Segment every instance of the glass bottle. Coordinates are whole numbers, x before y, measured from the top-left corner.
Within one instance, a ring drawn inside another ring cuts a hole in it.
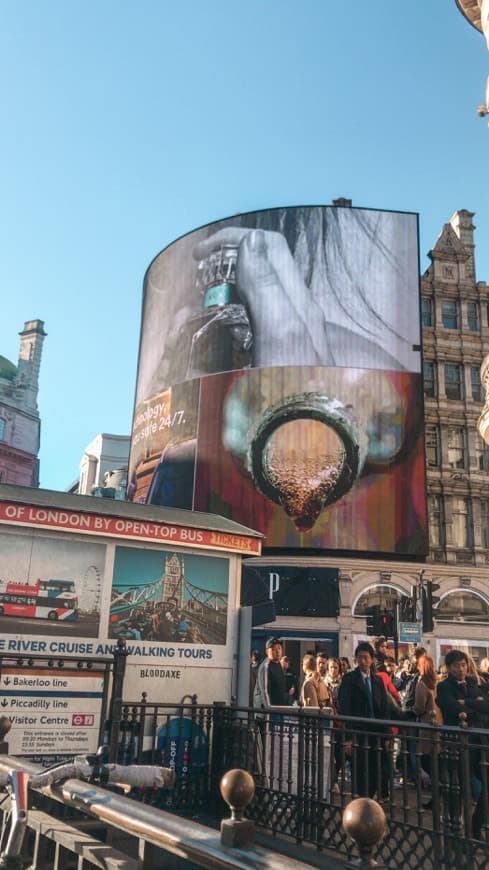
[[[180,340],[188,347],[188,363],[185,375],[185,380],[211,373],[247,368],[251,365],[252,331],[247,311],[236,290],[236,269],[237,247],[233,245],[222,245],[198,263],[196,286],[202,296],[203,306],[201,311],[193,315],[184,326]]]
[[[365,459],[367,443],[349,408],[337,400],[320,393],[303,393],[291,396],[267,408],[257,422],[249,437],[248,466],[256,485],[269,499],[282,506],[300,532],[309,531],[314,525],[323,508],[339,499],[351,488]]]

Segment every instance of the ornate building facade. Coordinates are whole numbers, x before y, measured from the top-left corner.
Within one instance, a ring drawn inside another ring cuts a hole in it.
[[[40,443],[40,420],[37,402],[39,383],[39,375],[43,343],[46,335],[43,320],[32,320],[26,322],[20,336],[19,356],[17,366],[0,355],[0,482],[31,486],[39,486],[39,465],[38,454]]]

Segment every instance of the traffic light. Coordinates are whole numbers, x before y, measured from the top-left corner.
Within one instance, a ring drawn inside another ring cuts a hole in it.
[[[393,638],[395,635],[395,630],[396,626],[394,613],[387,611],[382,611],[379,616],[379,629],[378,634],[386,638]]]
[[[405,595],[401,595],[400,602],[399,612],[400,622],[416,622],[416,599]]]
[[[368,636],[376,636],[380,634],[380,605],[374,605],[366,609],[366,631]]]
[[[432,632],[434,629],[434,609],[440,600],[440,596],[435,596],[433,593],[440,589],[440,584],[435,583],[428,579],[423,586],[422,591],[422,622],[423,632]]]

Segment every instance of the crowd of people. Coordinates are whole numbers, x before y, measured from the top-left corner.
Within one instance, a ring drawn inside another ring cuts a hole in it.
[[[405,729],[402,723],[416,722],[431,725],[489,728],[489,659],[484,659],[478,664],[463,650],[451,649],[438,669],[425,647],[418,646],[412,655],[396,663],[390,653],[386,639],[381,637],[372,642],[360,642],[356,648],[354,666],[345,658],[329,657],[323,652],[307,652],[302,661],[303,676],[301,681],[293,671],[288,656],[283,656],[280,638],[267,640],[264,658],[256,650],[252,655],[252,704],[256,709],[295,705],[328,710],[332,716],[362,718],[362,722],[350,722],[344,718],[335,726],[343,730],[335,751],[335,771],[356,752],[356,761],[351,766],[355,779],[352,784],[355,794],[387,799],[393,771],[400,773],[398,735],[403,728],[404,745],[403,775],[413,784],[420,775],[429,785],[433,769],[433,739],[429,729]],[[484,806],[481,767],[486,764],[485,753],[470,749],[470,780],[474,811],[472,820],[474,837],[480,835]],[[460,782],[460,757],[449,772],[452,782]],[[433,804],[431,799],[422,806],[429,810]],[[396,720],[398,725],[388,725],[385,720]],[[382,720],[381,724],[365,720]],[[381,763],[376,762],[380,752]]]

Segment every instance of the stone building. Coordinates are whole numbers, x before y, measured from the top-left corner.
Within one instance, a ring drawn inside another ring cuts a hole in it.
[[[336,568],[338,585],[337,608],[306,612],[299,596],[279,613],[275,623],[255,629],[254,643],[258,645],[271,633],[283,637],[287,653],[298,663],[303,652],[312,647],[327,649],[333,654],[351,656],[357,640],[366,638],[366,608],[375,605],[391,611],[402,596],[411,597],[428,580],[437,585],[434,632],[424,632],[422,639],[437,662],[451,645],[463,646],[478,658],[489,655],[489,449],[476,427],[482,409],[481,362],[489,353],[489,285],[476,279],[473,213],[463,210],[454,212],[429,254],[431,262],[421,279],[426,440],[427,490],[430,548],[426,562],[375,560],[371,558],[338,558],[330,556],[266,557],[246,561],[249,566],[258,569],[273,598],[285,586],[294,572],[304,571],[304,598],[313,574]],[[409,649],[407,643],[399,645],[402,652]],[[486,371],[489,379],[489,356]]]
[[[80,470],[79,477],[67,488],[68,492],[84,495],[91,495],[114,498],[120,500],[125,500],[127,485],[127,471],[130,440],[129,436],[100,433],[87,445],[80,461]]]
[[[39,464],[38,455],[40,443],[40,420],[37,401],[39,385],[39,375],[43,343],[46,335],[43,321],[39,320],[26,321],[20,336],[20,346],[17,366],[4,357],[0,355],[0,482],[37,487],[39,483]]]

